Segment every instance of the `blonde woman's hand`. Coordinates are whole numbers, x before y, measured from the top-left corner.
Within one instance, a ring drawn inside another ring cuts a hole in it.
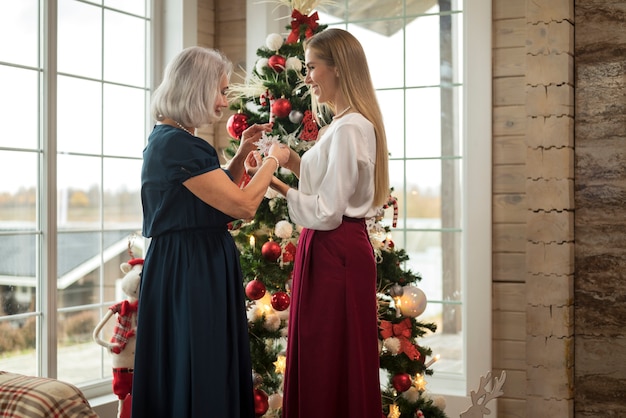
[[[288,146],[282,143],[273,143],[268,152],[268,154],[278,159],[279,165],[284,166],[288,161],[290,156],[291,150]]]

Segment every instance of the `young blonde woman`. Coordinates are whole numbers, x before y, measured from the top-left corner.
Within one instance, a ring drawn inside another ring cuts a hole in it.
[[[299,177],[298,190],[291,188],[277,179],[272,180],[272,187],[286,197],[291,221],[304,227],[301,233],[295,258],[288,336],[287,361],[284,389],[283,418],[380,418],[382,413],[379,373],[378,331],[376,288],[376,265],[365,222],[385,203],[389,196],[388,154],[382,117],[362,46],[354,36],[342,29],[327,29],[313,36],[305,44],[306,81],[312,94],[315,113],[330,111],[335,116],[315,144],[301,159],[293,151],[286,166]]]

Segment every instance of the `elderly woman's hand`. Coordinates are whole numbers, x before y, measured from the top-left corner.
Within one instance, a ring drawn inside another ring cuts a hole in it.
[[[262,158],[259,152],[255,150],[250,152],[247,156],[245,162],[244,160],[244,165],[246,173],[251,177],[253,177],[261,166],[262,164]]]
[[[252,125],[243,131],[241,137],[239,147],[236,153],[240,153],[244,155],[247,155],[258,148],[254,143],[259,141],[263,133],[264,132],[268,133],[272,131],[273,123],[266,123],[264,124],[256,124]]]

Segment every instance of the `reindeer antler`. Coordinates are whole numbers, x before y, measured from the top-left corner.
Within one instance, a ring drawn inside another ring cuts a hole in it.
[[[506,378],[506,372],[503,370],[499,378],[495,376],[493,386],[490,392],[486,391],[486,386],[491,382],[491,372],[487,373],[487,375],[480,378],[480,385],[478,391],[471,391],[472,406],[467,411],[460,416],[464,418],[475,417],[479,417],[490,414],[491,411],[485,405],[492,400],[503,394],[502,387]]]

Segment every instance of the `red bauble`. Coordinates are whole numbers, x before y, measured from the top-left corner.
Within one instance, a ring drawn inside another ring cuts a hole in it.
[[[290,303],[290,298],[288,294],[282,291],[278,291],[272,295],[271,300],[271,304],[274,309],[278,311],[284,311],[289,307]]]
[[[252,300],[256,300],[260,299],[264,296],[266,292],[266,288],[263,282],[257,279],[253,279],[247,284],[245,288],[245,292],[247,297]]]
[[[271,261],[277,261],[281,254],[282,250],[279,244],[274,241],[269,241],[262,245],[261,251],[262,255],[266,260]]]
[[[392,377],[392,384],[396,391],[401,392],[405,392],[411,387],[412,383],[410,375],[406,373],[398,373]]]
[[[284,71],[286,63],[286,59],[282,56],[278,55],[272,55],[268,60],[268,66],[278,73]]]
[[[237,113],[231,116],[230,116],[227,122],[227,131],[233,138],[240,139],[243,132],[248,126],[248,116],[242,113]]]
[[[292,106],[288,99],[284,98],[279,98],[272,103],[271,109],[272,113],[277,117],[282,118],[288,117],[292,109]]]
[[[259,389],[254,389],[254,402],[255,416],[260,417],[264,415],[269,408],[268,396],[263,390]]]

